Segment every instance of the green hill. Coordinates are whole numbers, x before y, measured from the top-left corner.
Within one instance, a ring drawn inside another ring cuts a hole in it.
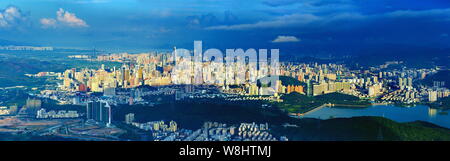
[[[288,94],[282,96],[283,102],[277,103],[274,104],[279,108],[288,112],[296,112],[303,113],[309,111],[322,105],[325,103],[321,101],[317,101],[314,97],[309,97],[305,95],[295,92]]]
[[[342,141],[380,141],[378,140],[393,141],[450,141],[450,130],[445,128],[439,127],[435,125],[429,125],[429,123],[420,122],[404,123],[400,123],[381,117],[354,117],[352,118],[339,118],[326,120],[306,119],[300,122],[299,127],[285,127],[279,126],[272,128],[272,131],[277,134],[286,136],[292,140],[319,140],[327,141],[325,140]]]
[[[46,71],[56,71],[65,69],[63,65],[56,64],[46,61],[42,61],[34,59],[12,58],[0,58],[0,64],[2,64],[0,67],[0,87],[5,87],[23,85],[31,85],[41,83],[44,81],[36,78],[31,78],[24,75],[25,74],[35,74],[39,72]]]
[[[283,86],[294,85],[296,86],[301,85],[305,87],[306,87],[306,83],[300,81],[292,77],[286,76],[278,76],[278,80],[280,80],[281,81]],[[263,77],[257,81],[257,84],[259,87],[264,86],[269,86],[271,85],[269,81],[269,83],[265,83],[268,82],[268,77]]]
[[[316,96],[314,97],[316,100],[321,102],[328,103],[344,105],[369,105],[370,103],[365,100],[360,100],[358,97],[341,93],[334,92],[336,93],[332,93]]]
[[[287,94],[282,96],[283,102],[275,103],[276,106],[288,112],[294,112],[303,113],[309,111],[322,105],[327,103],[343,105],[351,105],[364,106],[371,104],[365,100],[361,100],[357,97],[345,94],[339,93],[331,93],[317,96],[313,97],[309,97],[305,95],[299,93],[293,92],[294,93]]]
[[[417,121],[409,123],[400,123],[381,117],[366,117],[340,118],[324,120],[307,118],[299,119],[289,117],[278,110],[269,108],[265,109],[260,108],[260,104],[252,102],[245,104],[223,101],[217,100],[170,102],[164,104],[156,105],[153,107],[146,107],[141,105],[133,106],[122,105],[117,107],[113,107],[113,117],[117,121],[123,121],[125,114],[132,113],[136,113],[136,122],[143,122],[159,120],[174,120],[179,123],[180,127],[194,130],[200,128],[204,121],[215,121],[230,124],[238,124],[242,122],[270,123],[272,133],[276,136],[286,136],[291,140],[336,140],[340,141],[353,140],[425,140],[429,141],[434,140],[446,140],[450,141],[450,130],[438,126],[430,123]],[[301,97],[304,99],[314,99],[297,94],[293,94],[289,96]],[[282,127],[286,123],[295,125],[298,127]]]

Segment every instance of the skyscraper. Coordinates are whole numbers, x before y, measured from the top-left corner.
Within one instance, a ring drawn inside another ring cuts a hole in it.
[[[407,79],[407,86],[408,88],[412,88],[412,79],[413,78],[409,77]]]
[[[88,120],[92,120],[96,121],[100,123],[104,123],[108,125],[110,125],[112,120],[111,115],[111,108],[107,102],[93,101],[91,102],[89,102],[86,106],[86,115]]]
[[[130,113],[126,115],[125,116],[125,121],[127,124],[131,124],[133,121],[134,123],[135,115],[134,113]]]
[[[309,81],[308,79],[307,84],[307,96],[313,96],[313,85],[310,79]]]
[[[429,93],[429,102],[433,102],[437,101],[437,92],[435,91],[429,91],[428,95]]]

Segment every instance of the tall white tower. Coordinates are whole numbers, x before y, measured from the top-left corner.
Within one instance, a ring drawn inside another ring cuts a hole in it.
[[[112,112],[111,107],[107,101],[105,101],[106,105],[105,104],[105,108],[108,108],[108,120],[107,127],[111,127],[112,125]]]

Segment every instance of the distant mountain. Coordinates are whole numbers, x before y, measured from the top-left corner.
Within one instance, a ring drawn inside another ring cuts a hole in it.
[[[280,49],[280,60],[285,61],[303,63],[310,63],[314,62],[323,63],[339,63],[343,62],[354,67],[368,67],[377,66],[383,64],[387,61],[403,61],[405,66],[421,68],[421,67],[446,66],[450,63],[450,48],[440,47],[421,46],[400,44],[382,43],[360,43],[356,45],[341,43],[326,43],[320,44],[301,42],[299,43],[271,44],[267,47],[272,48],[276,48]]]
[[[39,72],[46,71],[56,71],[65,69],[65,66],[47,61],[41,61],[36,59],[16,58],[0,58],[0,64],[2,64],[0,67],[0,87],[5,87],[21,85],[31,85],[36,84],[38,80],[36,79],[25,76],[24,74],[35,74]]]
[[[404,61],[403,65],[408,67],[419,68],[428,68],[436,66],[447,66],[450,62],[450,48],[436,48],[428,47],[414,46],[391,44],[386,44],[381,46],[368,47],[360,50],[358,55],[354,55],[352,59],[348,60],[347,64],[363,67],[368,67],[375,66],[383,64],[387,61]]]
[[[434,81],[445,82],[445,86],[446,88],[450,88],[450,70],[441,70],[434,74],[426,77],[425,79],[419,82],[420,83],[424,84],[428,86],[433,86],[433,83]]]

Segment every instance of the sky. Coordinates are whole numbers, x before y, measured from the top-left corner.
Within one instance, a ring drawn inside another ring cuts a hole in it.
[[[193,48],[193,40],[202,40],[204,47],[221,49],[230,48],[281,48],[293,53],[299,48],[313,48],[318,50],[336,47],[345,48],[355,48],[363,46],[376,46],[380,44],[396,44],[445,48],[450,47],[450,1],[446,0],[0,0],[0,39],[46,46],[77,48],[95,48],[108,50],[155,49],[170,49],[174,46]]]

